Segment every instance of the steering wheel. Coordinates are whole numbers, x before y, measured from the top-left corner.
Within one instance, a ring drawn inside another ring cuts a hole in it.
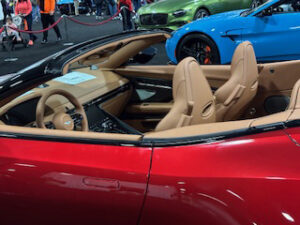
[[[40,128],[47,129],[47,128],[44,123],[44,117],[46,102],[51,95],[59,95],[63,96],[69,100],[75,107],[76,112],[75,116],[79,116],[82,118],[81,123],[81,130],[84,131],[88,131],[88,122],[87,117],[85,111],[83,107],[77,99],[77,98],[70,93],[64,90],[58,89],[53,89],[43,94],[40,99],[37,105],[36,112],[36,122],[38,127]],[[52,122],[56,129],[65,130],[69,130],[69,131],[74,129],[74,122],[71,116],[68,114],[64,112],[56,112],[53,117]]]

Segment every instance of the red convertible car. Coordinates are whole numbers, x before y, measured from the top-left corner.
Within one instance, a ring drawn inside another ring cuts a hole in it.
[[[134,31],[88,41],[57,53],[18,72],[2,77],[0,83],[0,205],[1,225],[25,224],[36,225],[70,224],[145,225],[161,224],[184,225],[247,225],[284,225],[300,223],[300,80],[300,61],[261,64],[257,64],[252,46],[249,42],[242,43],[235,52],[231,65],[199,66],[193,58],[187,58],[177,65],[165,65],[141,64],[151,60],[155,52],[151,46],[157,46],[170,36],[162,31]]]

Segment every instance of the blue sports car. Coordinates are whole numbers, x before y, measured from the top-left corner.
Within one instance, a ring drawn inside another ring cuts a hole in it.
[[[168,56],[173,63],[177,63],[184,58],[188,56],[192,56],[198,60],[200,64],[226,64],[230,63],[235,48],[242,42],[247,40],[253,43],[258,62],[264,62],[290,60],[300,59],[300,0],[271,0],[254,9],[240,10],[218,14],[195,21],[184,26],[172,33],[172,37],[167,40],[166,47]]]

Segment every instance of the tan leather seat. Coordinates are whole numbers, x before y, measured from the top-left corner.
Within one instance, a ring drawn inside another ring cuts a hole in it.
[[[287,109],[287,110],[291,110],[300,109],[300,78],[295,84],[293,88],[291,96],[289,105]]]
[[[181,61],[176,67],[173,79],[173,95],[174,103],[171,109],[167,115],[160,122],[156,127],[155,131],[160,131],[202,123],[206,123],[215,122],[215,109],[214,98],[210,87],[199,65],[195,59],[191,57],[188,57]]]
[[[256,59],[254,51],[251,42],[243,42],[236,49],[232,59],[231,68],[231,75],[228,81],[215,92],[216,106],[217,114],[216,112],[217,122],[235,120],[239,118],[251,100],[253,99],[257,92],[258,84],[258,72]]]

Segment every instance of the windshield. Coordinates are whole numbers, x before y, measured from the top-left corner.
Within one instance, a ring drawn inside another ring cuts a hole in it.
[[[249,9],[245,11],[244,10],[241,14],[241,16],[245,17],[249,15],[263,7],[271,1],[273,0],[269,0],[267,1],[261,5],[255,8]]]

